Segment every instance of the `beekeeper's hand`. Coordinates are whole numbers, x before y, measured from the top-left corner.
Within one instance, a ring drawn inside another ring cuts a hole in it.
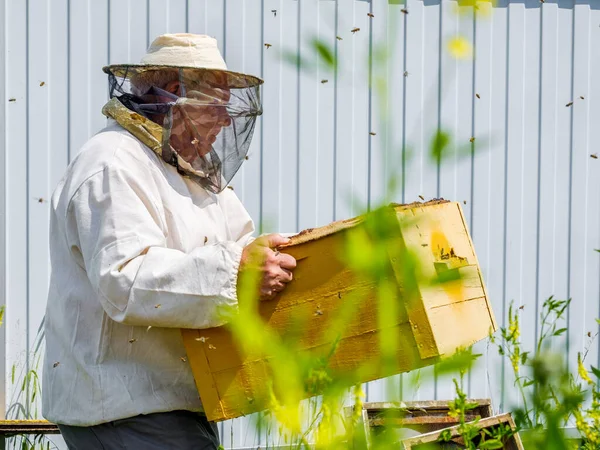
[[[296,265],[296,260],[291,256],[280,252],[275,249],[279,246],[288,243],[289,239],[285,238],[278,234],[272,234],[259,237],[243,249],[239,270],[241,278],[250,279],[245,275],[253,273],[255,274],[259,289],[259,300],[268,300],[274,298],[277,294],[285,289],[287,283],[292,282],[292,272]]]

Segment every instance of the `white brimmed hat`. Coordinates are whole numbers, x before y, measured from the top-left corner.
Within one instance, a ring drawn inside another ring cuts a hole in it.
[[[199,76],[205,75],[211,79],[217,78],[223,81],[230,88],[245,88],[259,85],[264,82],[260,78],[250,75],[229,71],[223,58],[218,48],[216,39],[209,36],[185,33],[165,34],[158,37],[152,42],[145,55],[141,59],[140,64],[118,64],[102,67],[105,73],[126,78],[147,71],[174,68],[197,72]]]

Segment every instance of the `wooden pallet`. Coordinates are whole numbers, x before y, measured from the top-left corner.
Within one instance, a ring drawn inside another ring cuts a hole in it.
[[[458,430],[459,425],[423,434],[418,436],[403,440],[400,448],[403,450],[410,450],[431,449],[433,444],[439,443],[440,448],[448,448],[448,445],[452,445],[452,448],[460,449],[465,447]],[[480,420],[475,424],[478,429],[482,430],[486,429],[490,431],[501,426],[508,425],[514,432],[504,443],[504,450],[523,450],[524,448],[519,435],[516,431],[516,426],[509,412],[508,413],[486,418]],[[440,436],[444,433],[449,433],[452,439],[448,442],[440,442]]]
[[[401,431],[396,433],[400,429],[407,429],[420,434],[428,433],[459,424],[456,418],[449,416],[449,401],[414,401],[412,402],[370,402],[364,403],[360,419],[355,429],[359,429],[357,440],[369,447],[371,443],[371,437],[378,437],[385,433],[395,433],[399,440],[403,435]],[[466,416],[467,421],[490,417],[493,413],[490,399],[468,399],[468,403],[477,404],[475,408],[469,410]],[[345,416],[349,421],[354,412],[354,406],[345,408]]]

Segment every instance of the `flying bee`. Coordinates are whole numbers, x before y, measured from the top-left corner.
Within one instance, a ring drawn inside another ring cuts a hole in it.
[[[323,84],[325,84],[329,81],[326,79],[322,79],[321,82]]]
[[[370,13],[367,13],[367,16],[371,18],[374,18],[375,17],[374,14]]]
[[[342,40],[342,37],[338,36],[336,36],[336,39],[340,41]]]
[[[401,9],[401,11],[403,14],[407,14],[409,13],[407,9]]]
[[[409,73],[408,71],[404,71],[403,75],[405,76],[403,77],[408,77]]]
[[[573,102],[572,101],[568,103],[567,102],[566,107],[569,107],[573,105]]]
[[[598,154],[596,153],[592,154],[589,156],[594,159],[598,159]]]
[[[270,11],[273,13],[274,17],[276,17],[277,13],[277,11],[278,10],[274,9]]]
[[[422,195],[418,195],[419,198],[423,201],[425,201],[425,199]]]
[[[583,96],[578,97],[582,100],[586,99],[583,97],[585,96]]]
[[[264,45],[268,50],[272,45],[268,43],[265,43]]]
[[[479,94],[477,93],[476,92],[476,96],[479,100],[481,98]]]
[[[45,84],[45,82],[43,81],[40,82],[40,87],[43,87]]]
[[[376,133],[371,131],[369,134],[372,136],[375,136],[376,134]]]
[[[361,28],[355,27],[357,28],[353,28],[351,31],[353,34],[361,30],[359,29]]]
[[[475,137],[471,137],[469,141],[472,143],[476,142],[475,141]]]

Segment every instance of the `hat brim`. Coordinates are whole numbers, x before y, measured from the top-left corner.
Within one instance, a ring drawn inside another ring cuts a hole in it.
[[[203,68],[184,66],[160,65],[128,64],[118,64],[103,67],[103,72],[107,74],[112,74],[119,77],[128,78],[132,75],[142,73],[146,71],[169,69],[183,69],[187,71],[192,71],[197,72],[201,76],[202,74],[216,76],[226,85],[224,87],[241,89],[258,86],[265,82],[261,79],[254,76],[227,70]]]

